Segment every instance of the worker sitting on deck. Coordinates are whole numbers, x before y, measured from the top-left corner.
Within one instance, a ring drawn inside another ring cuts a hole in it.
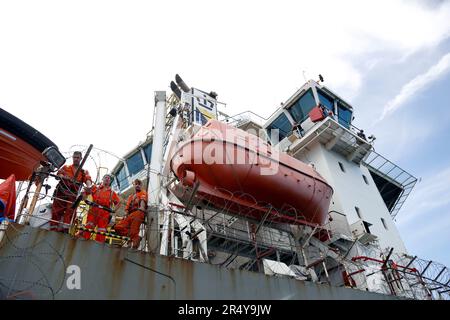
[[[80,164],[82,157],[82,153],[76,150],[73,154],[73,164],[64,166],[59,170],[57,175],[59,176],[60,180],[53,195],[52,214],[52,221],[50,221],[50,230],[68,233],[69,227],[72,221],[74,213],[76,208],[71,208],[75,202],[80,187],[85,183],[88,189],[92,186],[92,180],[87,170],[81,169],[79,171]],[[59,225],[62,219],[63,224]],[[75,173],[78,176],[75,178]]]
[[[142,188],[142,181],[138,179],[133,181],[133,185],[135,189],[135,193],[129,196],[125,209],[127,216],[116,224],[114,228],[117,234],[130,237],[132,247],[137,249],[140,243],[141,239],[139,235],[140,227],[144,220],[147,207],[147,194]]]
[[[86,192],[92,194],[93,203],[91,205],[87,218],[86,228],[91,229],[97,228],[97,232],[106,232],[110,219],[111,214],[115,211],[112,207],[117,208],[120,203],[120,199],[116,192],[111,189],[111,182],[112,178],[109,174],[105,174],[102,180],[102,183],[98,186],[94,185],[91,192]],[[101,234],[96,234],[95,240],[101,243],[105,243],[105,235]],[[91,233],[87,231],[83,231],[82,237],[87,240],[91,238]]]

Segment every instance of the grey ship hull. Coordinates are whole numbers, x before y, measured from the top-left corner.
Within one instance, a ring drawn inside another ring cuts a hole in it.
[[[271,277],[260,273],[222,268],[213,265],[141,252],[131,252],[125,248],[114,248],[91,241],[81,241],[62,234],[15,224],[10,224],[0,243],[0,298],[7,299],[164,299],[208,300],[215,299],[268,299],[347,299],[351,300],[362,299],[392,300],[396,297],[345,288],[296,280],[288,278]],[[74,277],[76,273],[73,266],[79,266],[79,283]]]

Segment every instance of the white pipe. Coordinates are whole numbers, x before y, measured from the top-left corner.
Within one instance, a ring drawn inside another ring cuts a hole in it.
[[[155,126],[153,136],[152,152],[150,166],[150,171],[148,187],[148,204],[158,206],[160,199],[159,195],[161,186],[161,180],[160,176],[161,172],[163,156],[163,145],[165,133],[166,102],[166,95],[165,91],[155,91],[155,102],[156,106],[155,115]]]
[[[160,254],[163,255],[168,255],[169,253],[169,246],[168,248],[169,239],[170,233],[169,235],[170,222],[170,218],[168,214],[163,214],[163,219],[160,223],[162,224],[162,234],[161,241]]]
[[[148,202],[150,209],[147,214],[148,220],[147,238],[150,250],[159,250],[156,248],[159,244],[159,224],[163,221],[159,221],[159,213],[152,211],[158,209],[160,201],[161,191],[161,175],[163,155],[163,147],[165,132],[166,102],[166,91],[155,91],[155,108],[154,119],[155,126],[153,132],[152,154],[151,155],[149,179],[147,193],[148,191]]]

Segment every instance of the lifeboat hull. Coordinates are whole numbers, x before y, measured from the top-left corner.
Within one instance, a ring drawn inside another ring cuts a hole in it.
[[[18,137],[5,130],[0,129],[0,159],[1,163],[0,172],[0,178],[4,179],[12,173],[14,173],[18,180],[27,180],[31,175],[34,170],[44,158],[40,152]]]
[[[54,145],[54,143],[30,126],[4,110],[0,108],[0,179],[5,179],[13,173],[17,180],[21,181],[29,179],[33,171],[41,162],[45,160],[42,153],[47,147]]]
[[[279,223],[304,224],[319,226],[325,223],[333,190],[314,169],[300,161],[284,153],[279,153],[266,144],[263,140],[242,130],[229,126],[219,121],[211,120],[190,140],[182,144],[171,158],[171,168],[184,186],[197,186],[196,195],[213,205],[228,212],[245,216],[259,220],[271,221]]]

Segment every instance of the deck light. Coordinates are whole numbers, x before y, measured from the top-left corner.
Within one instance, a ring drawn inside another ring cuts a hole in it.
[[[55,146],[51,146],[47,148],[42,152],[42,153],[49,162],[57,169],[58,169],[64,164],[66,160],[65,158]]]

